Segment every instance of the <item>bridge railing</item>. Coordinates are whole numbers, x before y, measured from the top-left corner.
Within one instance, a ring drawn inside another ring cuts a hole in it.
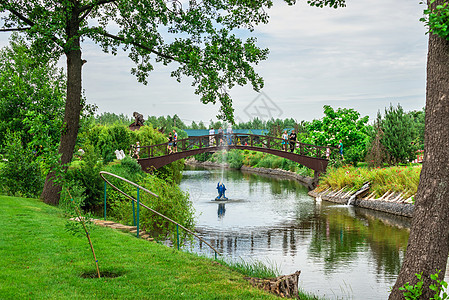
[[[225,134],[219,134],[189,137],[175,142],[173,141],[170,147],[168,142],[149,146],[140,146],[141,152],[141,158],[152,157],[157,157],[167,155],[171,153],[213,147],[220,147],[225,148],[228,146],[244,146],[265,148],[283,151],[290,151],[290,142],[291,141],[276,137],[261,135],[235,133],[229,134],[223,133]],[[321,158],[326,159],[327,146],[320,146],[297,142],[295,144],[296,153],[305,156]],[[336,158],[337,154],[336,147],[330,147],[330,158]]]

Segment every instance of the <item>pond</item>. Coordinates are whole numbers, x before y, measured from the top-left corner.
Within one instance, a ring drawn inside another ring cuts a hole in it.
[[[300,269],[300,286],[303,290],[328,299],[386,299],[399,271],[404,256],[409,234],[409,219],[388,214],[344,205],[337,205],[326,201],[318,202],[307,194],[307,188],[295,181],[258,175],[231,170],[206,169],[187,169],[183,174],[181,188],[189,193],[197,215],[197,229],[201,236],[223,253],[225,259],[250,261],[257,260],[278,268],[282,274],[291,274]],[[226,195],[230,200],[224,203],[213,201],[217,194],[216,183],[222,179],[227,188]],[[206,246],[194,243],[192,251],[213,257],[213,252]]]

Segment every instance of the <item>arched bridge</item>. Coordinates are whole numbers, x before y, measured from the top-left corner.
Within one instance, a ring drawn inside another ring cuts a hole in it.
[[[191,137],[177,141],[177,149],[169,149],[169,142],[165,143],[148,146],[140,146],[140,155],[141,157],[138,161],[144,171],[150,171],[153,167],[157,169],[174,161],[205,152],[214,152],[222,150],[237,149],[256,151],[268,153],[294,161],[315,171],[315,177],[326,170],[328,163],[326,156],[326,151],[327,147],[307,144],[296,142],[295,146],[296,152],[290,152],[290,145],[287,140],[287,151],[284,150],[284,140],[280,138],[262,135],[244,134],[236,134],[210,135]],[[335,151],[331,151],[331,157],[335,155]],[[337,149],[334,147],[330,147],[330,150]]]

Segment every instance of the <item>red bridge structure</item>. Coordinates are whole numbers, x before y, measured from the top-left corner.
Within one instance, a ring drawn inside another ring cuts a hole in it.
[[[235,133],[236,134],[208,135],[191,137],[177,141],[177,152],[169,153],[168,142],[160,144],[148,146],[140,146],[140,158],[138,161],[144,171],[149,172],[153,169],[157,169],[177,160],[205,152],[215,152],[223,150],[237,149],[264,152],[291,160],[309,168],[314,170],[315,180],[316,182],[320,174],[325,172],[329,161],[326,156],[327,146],[319,146],[296,142],[295,146],[296,152],[290,152],[290,143],[287,146],[288,151],[283,150],[283,139],[271,136]],[[330,150],[330,157],[335,156],[336,152]],[[336,147],[328,147],[334,151]]]

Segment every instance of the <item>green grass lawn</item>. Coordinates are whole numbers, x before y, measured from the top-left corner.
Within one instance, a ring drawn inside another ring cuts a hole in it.
[[[162,245],[137,239],[131,235],[108,228],[94,226],[90,233],[100,267],[100,272],[110,272],[120,274],[115,278],[82,278],[83,272],[95,273],[95,265],[87,240],[84,236],[74,236],[65,230],[66,221],[61,210],[44,204],[38,200],[13,197],[0,196],[0,299],[278,299],[278,298],[250,286],[242,275],[211,260],[175,250]]]

